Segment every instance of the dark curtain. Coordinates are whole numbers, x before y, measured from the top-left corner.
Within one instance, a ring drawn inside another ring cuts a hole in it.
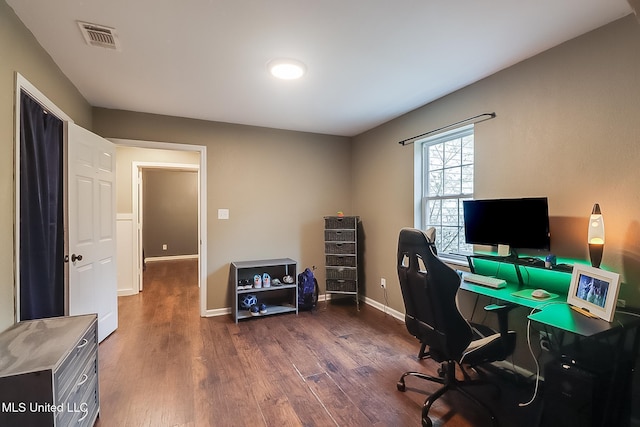
[[[63,122],[51,114],[47,114],[39,104],[22,91],[21,95],[20,130],[20,315],[21,320],[60,316],[64,315],[64,243],[62,143],[63,139]]]

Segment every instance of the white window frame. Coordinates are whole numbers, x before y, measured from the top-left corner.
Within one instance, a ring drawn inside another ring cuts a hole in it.
[[[428,171],[427,160],[423,154],[425,145],[429,146],[465,136],[470,134],[474,136],[474,125],[472,124],[437,134],[415,142],[414,149],[414,227],[423,230],[426,228],[426,209],[428,197],[424,194],[428,186]],[[462,200],[473,199],[475,193],[473,192],[453,195],[454,197]],[[443,251],[439,255],[446,257],[456,258],[456,254]],[[436,235],[436,246],[440,249],[441,247],[438,243],[438,235]],[[474,160],[473,164],[475,165],[475,140],[474,143]],[[457,253],[468,254],[462,250]],[[472,248],[467,252],[472,254]],[[452,194],[445,197],[450,199]]]

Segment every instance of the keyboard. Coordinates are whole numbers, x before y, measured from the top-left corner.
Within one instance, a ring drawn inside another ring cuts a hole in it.
[[[507,285],[505,280],[473,273],[466,273],[466,272],[462,274],[462,278],[464,281],[485,286],[492,288],[498,289],[503,288]]]

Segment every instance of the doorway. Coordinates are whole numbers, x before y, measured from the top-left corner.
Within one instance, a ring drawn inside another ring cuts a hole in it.
[[[64,316],[65,310],[64,249],[65,245],[64,220],[63,151],[63,121],[51,114],[27,93],[21,91],[20,119],[20,160],[19,169],[20,207],[19,222],[21,241],[19,257],[21,265],[18,273],[20,280],[20,320],[26,320]]]
[[[198,212],[199,203],[198,182],[199,167],[197,165],[167,164],[140,162],[132,163],[137,169],[138,181],[131,186],[138,190],[138,205],[133,207],[134,217],[138,219],[138,255],[142,263],[138,283],[138,290],[143,292],[144,277],[147,262],[193,258],[199,259]]]
[[[56,316],[98,313],[99,342],[117,328],[117,315],[115,245],[115,148],[112,143],[73,123],[71,119],[20,74],[16,73],[15,128],[15,214],[14,227],[15,299],[14,318],[16,322]],[[21,142],[31,137],[42,146],[38,147]],[[43,135],[53,128],[56,137],[49,139]],[[30,120],[38,126],[25,126]],[[34,212],[36,217],[34,222],[29,218]],[[43,269],[50,270],[47,274],[40,274]],[[34,202],[32,192],[38,194]]]
[[[137,294],[142,288],[143,269],[142,238],[142,203],[141,179],[143,171],[152,169],[197,172],[198,212],[197,216],[198,274],[198,282],[200,297],[200,316],[206,316],[207,287],[206,282],[206,256],[207,252],[206,227],[207,210],[206,189],[206,147],[184,144],[122,139],[110,139],[117,145],[119,166],[122,175],[128,175],[119,185],[118,206],[119,240],[118,245],[119,259],[129,260],[129,269],[125,264],[122,271],[123,276],[119,282],[119,296]]]
[[[65,121],[71,122],[70,118],[34,86],[18,73],[16,73],[15,155],[16,175],[15,186],[15,266],[16,270],[15,307],[15,321],[64,315],[68,310],[65,292],[67,279],[66,268],[63,261],[66,245],[64,230],[65,219],[64,194],[64,175],[63,125]]]

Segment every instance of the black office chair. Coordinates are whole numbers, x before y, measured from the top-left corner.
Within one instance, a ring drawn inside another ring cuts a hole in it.
[[[497,426],[497,420],[491,409],[467,391],[465,387],[486,384],[482,379],[472,379],[464,367],[475,368],[480,364],[503,360],[513,352],[516,342],[515,332],[508,330],[507,317],[510,307],[493,305],[488,308],[498,313],[500,331],[481,339],[473,339],[472,328],[462,315],[456,304],[456,296],[461,280],[457,273],[438,258],[433,236],[417,229],[403,228],[399,236],[397,256],[397,267],[400,284],[405,306],[405,319],[407,330],[422,343],[420,354],[431,358],[441,364],[437,377],[417,372],[404,372],[397,384],[398,391],[405,391],[405,377],[412,376],[428,380],[443,385],[437,391],[427,397],[422,407],[422,427],[432,427],[432,422],[428,416],[429,409],[436,400],[449,390],[456,390],[486,410],[490,416],[493,424]],[[464,380],[456,379],[456,365],[460,365]]]

